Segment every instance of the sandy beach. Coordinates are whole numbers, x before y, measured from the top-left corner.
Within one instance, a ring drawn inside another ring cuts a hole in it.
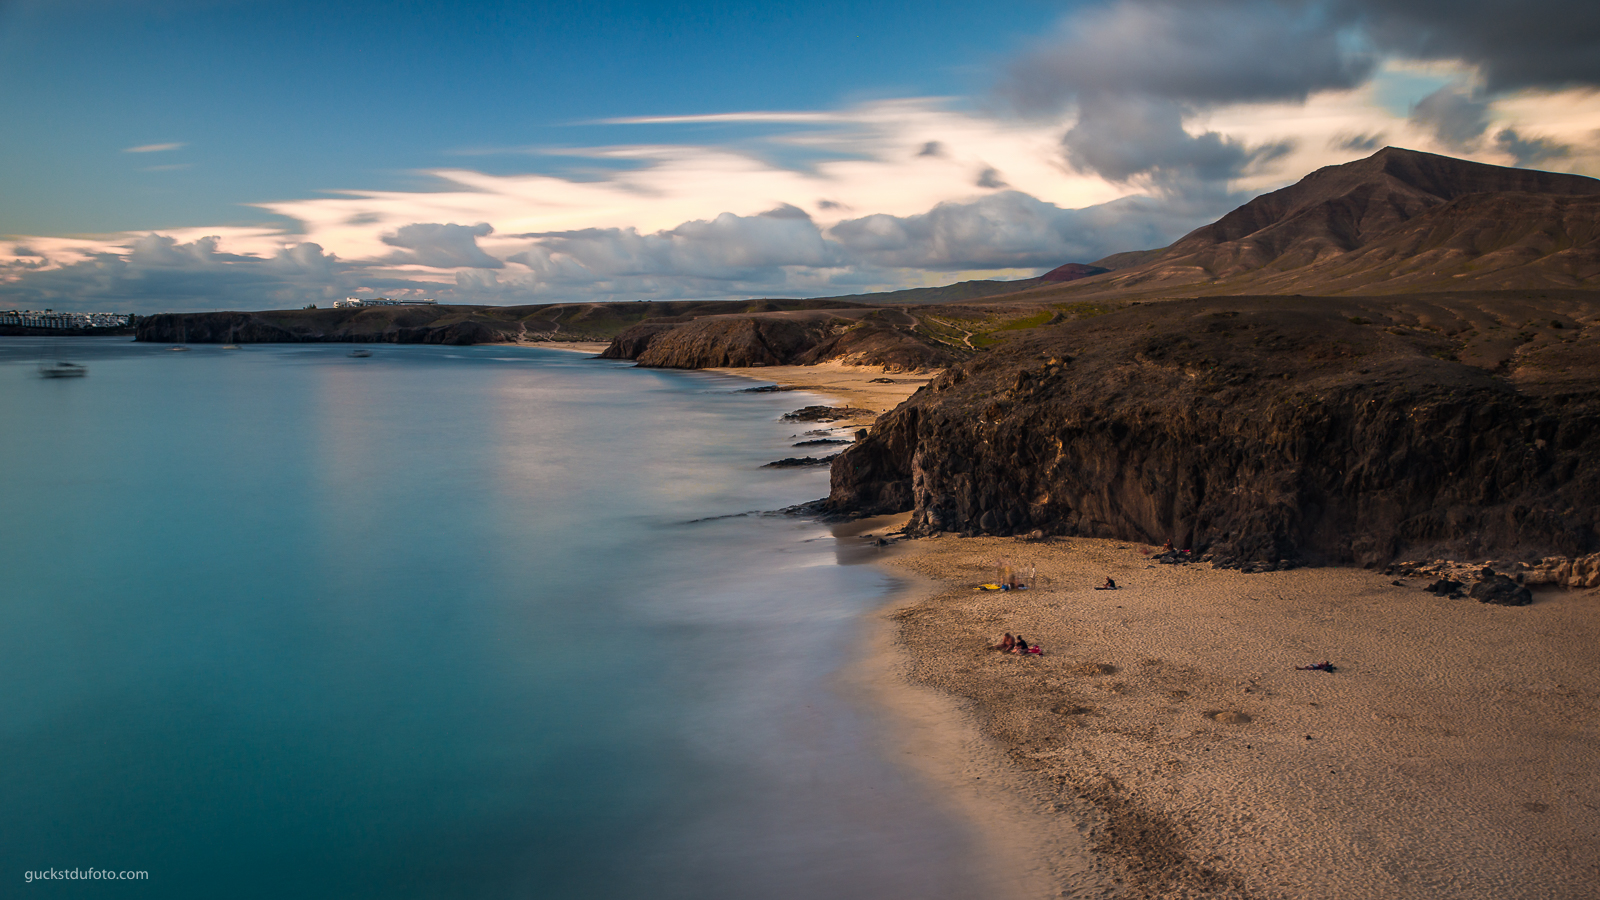
[[[999,896],[1100,898],[1493,898],[1592,898],[1600,889],[1600,592],[1547,589],[1529,607],[1499,607],[1427,594],[1422,583],[1346,567],[1255,574],[1152,562],[1153,548],[1128,542],[1063,538],[1040,542],[945,535],[901,542],[879,552],[907,586],[863,635],[859,664],[843,676],[845,686],[885,708],[898,757],[928,778],[986,835]],[[877,370],[832,366],[726,371],[830,395],[850,405],[886,411],[916,388],[870,384]],[[979,592],[1002,560],[1034,580],[1028,591]],[[894,535],[905,515],[839,526],[844,541]],[[986,649],[1008,630],[1044,647],[1044,655],[1027,658]],[[1297,670],[1327,660],[1335,672]],[[1095,590],[1110,575],[1120,589]]]
[[[1593,663],[1600,632],[1600,595],[1593,591],[1544,590],[1530,607],[1512,608],[1441,598],[1367,570],[1329,568],[1249,575],[1196,565],[1160,565],[1147,560],[1148,547],[1113,541],[1065,539],[1042,543],[946,536],[909,542],[888,564],[913,576],[913,586],[891,613],[893,639],[877,647],[879,667],[946,694],[991,745],[985,749],[947,740],[943,750],[971,756],[923,765],[947,784],[963,779],[967,807],[992,810],[991,823],[1015,834],[1028,815],[1055,843],[1035,840],[1028,870],[1034,896],[1324,898],[1580,898],[1600,896],[1600,671]],[[1024,572],[1037,568],[1036,586],[1023,592],[980,592],[1001,558]],[[1044,656],[1028,658],[986,650],[1006,630],[1045,647]],[[882,693],[913,721],[926,710],[890,689]],[[1327,659],[1335,672],[1296,670]],[[1109,574],[1120,590],[1094,590]],[[1091,867],[1075,854],[1085,847],[1094,854]]]

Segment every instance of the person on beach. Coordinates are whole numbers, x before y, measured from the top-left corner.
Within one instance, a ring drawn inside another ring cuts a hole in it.
[[[1003,652],[1011,653],[1016,643],[1015,638],[1008,632],[1007,632],[999,643],[992,648]]]
[[[1019,633],[1016,637],[1012,652],[1014,653],[1025,654],[1029,652],[1029,646],[1025,639]]]
[[[1106,579],[1102,589],[1111,590],[1115,590],[1118,586],[1112,577],[1108,576]]]

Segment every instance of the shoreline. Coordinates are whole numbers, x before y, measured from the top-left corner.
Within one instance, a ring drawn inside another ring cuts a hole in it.
[[[1126,541],[1061,538],[1039,543],[946,535],[892,545],[878,563],[903,584],[872,612],[840,684],[884,713],[886,754],[911,768],[973,828],[1000,890],[1014,897],[1153,898],[1221,897],[1338,900],[1354,896],[1507,900],[1600,896],[1600,731],[1600,675],[1591,658],[1600,641],[1600,590],[1541,589],[1530,608],[1500,607],[1424,594],[1420,578],[1399,585],[1371,570],[1329,567],[1256,574],[1150,562],[1148,548]],[[819,367],[711,370],[889,409]],[[979,593],[998,556],[1039,571],[1033,591]],[[1029,660],[984,649],[1008,629],[1045,645],[1045,656]],[[838,526],[836,538],[882,536],[903,525],[906,514]],[[1093,590],[1108,574],[1122,586],[1116,593]],[[1326,659],[1333,673],[1296,670]]]

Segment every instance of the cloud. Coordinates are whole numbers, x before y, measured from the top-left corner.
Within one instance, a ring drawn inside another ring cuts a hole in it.
[[[1510,7],[1500,0],[1337,0],[1332,7],[1336,15],[1358,22],[1365,38],[1382,51],[1420,60],[1460,60],[1478,68],[1490,93],[1529,88],[1556,89],[1577,86],[1600,87],[1600,5],[1584,0],[1547,0]]]
[[[1566,158],[1572,155],[1572,147],[1546,138],[1529,137],[1524,139],[1515,129],[1507,128],[1499,131],[1495,136],[1495,146],[1515,159],[1517,166],[1536,167],[1554,160]]]
[[[1312,3],[1241,0],[1178,3],[1167,0],[1117,0],[1066,16],[1056,34],[1012,65],[1000,90],[1020,110],[1037,115],[1076,111],[1076,120],[1060,140],[1064,157],[1073,167],[1119,183],[1144,175],[1156,189],[1173,194],[1208,190],[1204,184],[1238,179],[1253,166],[1279,158],[1292,148],[1283,138],[1252,146],[1211,129],[1193,133],[1185,124],[1207,108],[1227,104],[1306,100],[1314,92],[1357,87],[1374,72],[1377,60],[1344,39],[1326,11]]]
[[[476,243],[476,239],[493,233],[493,227],[484,222],[469,227],[456,224],[414,223],[403,226],[394,234],[382,236],[383,243],[414,252],[395,254],[392,258],[395,262],[409,263],[436,268],[503,268],[504,262],[485,253]]]
[[[941,142],[935,140],[931,140],[924,143],[916,155],[920,157],[938,157],[944,155],[944,149]]]
[[[996,189],[1003,188],[1008,186],[996,168],[986,167],[979,174],[975,182],[976,186],[987,189]]]
[[[625,278],[689,278],[707,282],[782,283],[786,267],[827,268],[847,263],[837,246],[825,240],[815,223],[802,210],[785,205],[752,217],[724,213],[710,220],[687,221],[672,229],[644,235],[632,228],[597,228],[525,236],[535,241],[527,250],[508,258],[533,270],[542,283],[574,284]]]
[[[1489,127],[1489,103],[1479,93],[1464,85],[1452,83],[1423,98],[1412,107],[1410,120],[1430,131],[1441,144],[1455,150],[1469,150]]]
[[[1355,152],[1370,153],[1382,148],[1386,145],[1388,138],[1384,132],[1362,133],[1352,133],[1345,132],[1336,135],[1328,141],[1327,145],[1332,149]]]
[[[1103,96],[1084,100],[1078,121],[1063,137],[1062,146],[1067,160],[1080,170],[1093,172],[1113,181],[1126,181],[1138,175],[1152,175],[1156,184],[1174,193],[1192,189],[1196,183],[1223,182],[1240,177],[1251,165],[1280,157],[1293,146],[1281,141],[1250,148],[1238,140],[1213,131],[1192,135],[1182,126],[1186,108],[1173,101],[1135,96],[1110,97]]]
[[[1017,191],[1005,191],[968,203],[941,203],[927,213],[902,217],[878,214],[840,222],[829,231],[830,236],[863,263],[883,267],[948,271],[1053,267],[1069,261],[1089,262],[1119,251],[1163,246],[1235,205],[1236,198],[1217,198],[1212,204],[1170,205],[1144,197],[1132,197],[1084,209],[1064,209]]]
[[[1194,104],[1301,99],[1318,90],[1355,88],[1372,72],[1376,61],[1341,38],[1328,15],[1315,4],[1264,0],[1215,0],[1179,3],[1168,0],[1119,0],[1068,15],[1054,36],[1018,60],[1009,70],[1002,92],[1021,109],[1034,113],[1060,111],[1085,98],[1147,96]]]
[[[130,153],[146,153],[170,151],[180,149],[186,146],[186,143],[176,142],[178,143],[166,143],[143,145],[125,148],[121,152]]]
[[[151,234],[140,235],[119,252],[101,251],[85,253],[69,263],[57,261],[47,269],[20,270],[15,263],[0,263],[0,279],[8,299],[23,306],[138,312],[201,309],[253,309],[290,307],[334,299],[356,285],[350,268],[315,244],[286,245],[270,258],[222,251],[219,236],[208,236],[184,243],[169,235]]]

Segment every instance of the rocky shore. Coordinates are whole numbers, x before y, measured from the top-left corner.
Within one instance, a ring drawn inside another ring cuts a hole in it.
[[[1518,560],[1588,556],[1600,546],[1600,394],[1600,293],[1573,292],[1538,296],[1433,295],[1386,298],[1206,298],[1145,304],[1037,330],[953,367],[879,422],[869,437],[844,452],[834,465],[829,508],[863,516],[913,509],[911,532],[1105,537],[1172,545],[1219,564],[1264,569],[1311,563],[1387,564],[1403,557]]]

